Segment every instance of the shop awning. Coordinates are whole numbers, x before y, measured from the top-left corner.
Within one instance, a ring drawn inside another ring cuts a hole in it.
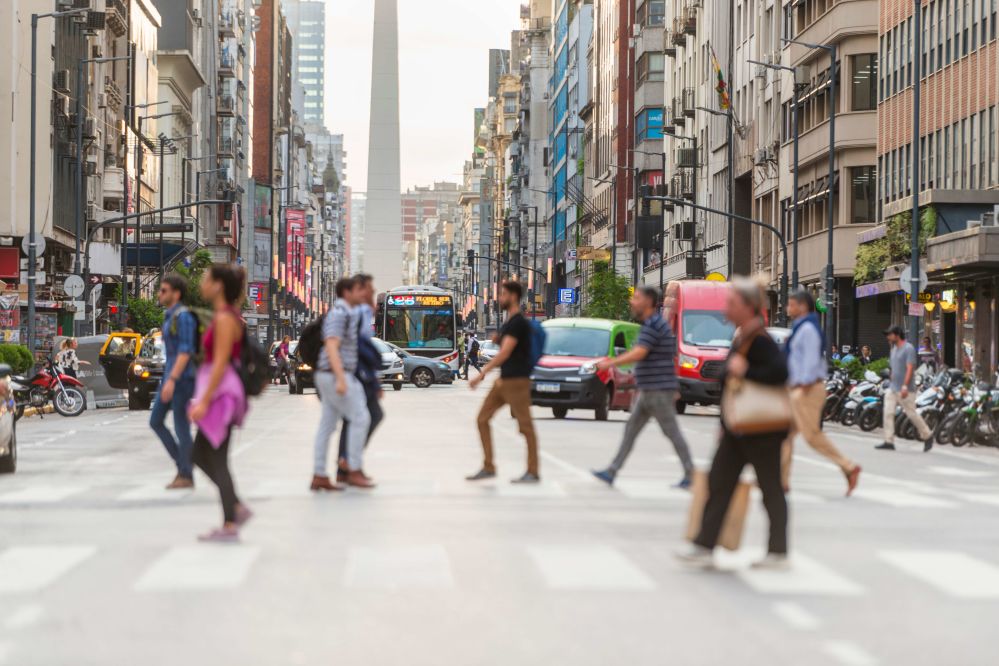
[[[932,279],[945,282],[957,278],[993,277],[999,269],[999,226],[977,226],[929,239],[927,246],[927,275]]]
[[[158,268],[161,264],[161,243],[141,243],[137,249],[133,243],[126,248],[126,264],[135,267],[137,254],[139,259],[139,266],[146,268]],[[183,252],[184,246],[178,242],[171,242],[165,241],[162,245],[162,260],[165,264],[170,262]]]
[[[887,294],[895,293],[902,290],[899,279],[896,278],[863,285],[859,285],[855,287],[855,298],[862,298]]]

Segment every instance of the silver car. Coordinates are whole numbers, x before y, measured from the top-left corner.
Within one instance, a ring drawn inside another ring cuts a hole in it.
[[[453,368],[447,363],[414,355],[401,349],[394,345],[388,344],[402,360],[404,367],[404,380],[409,381],[419,388],[427,388],[436,383],[453,384]]]
[[[394,390],[398,391],[401,390],[404,379],[404,364],[402,359],[389,344],[378,338],[372,338],[372,342],[381,354],[384,368],[380,376],[381,382],[385,384],[391,384]]]

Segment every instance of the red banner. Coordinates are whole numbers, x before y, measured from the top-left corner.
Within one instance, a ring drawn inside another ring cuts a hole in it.
[[[305,218],[303,210],[287,209],[286,214],[286,225],[287,233],[286,252],[287,258],[289,291],[296,294],[300,294],[304,286],[305,264],[305,256],[306,252],[305,243]]]

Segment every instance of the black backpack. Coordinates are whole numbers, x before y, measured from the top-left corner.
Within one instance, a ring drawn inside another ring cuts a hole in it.
[[[323,320],[323,316],[306,325],[303,329],[301,334],[296,352],[296,354],[301,361],[315,368],[318,364],[319,355],[323,344],[322,332]]]
[[[472,343],[470,351],[471,354],[477,354],[479,351],[480,346],[478,340],[473,340]]]
[[[270,381],[270,359],[267,352],[255,337],[250,337],[247,333],[246,327],[244,326],[239,362],[237,370],[247,396],[259,396]]]

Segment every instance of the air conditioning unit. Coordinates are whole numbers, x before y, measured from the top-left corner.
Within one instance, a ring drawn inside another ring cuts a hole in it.
[[[95,138],[97,135],[97,119],[91,115],[85,118],[83,126],[83,134],[85,138]]]
[[[806,66],[795,67],[794,73],[795,85],[798,86],[806,87],[811,84],[809,68]]]
[[[67,154],[71,159],[75,160],[78,156],[77,145],[75,142],[67,143]]]
[[[69,114],[69,103],[68,98],[62,95],[57,95],[53,101],[54,112],[56,115],[68,118]]]
[[[104,57],[104,52],[102,44],[94,44],[91,48],[91,58],[98,59]]]
[[[642,26],[638,23],[634,23],[636,24],[633,24],[633,37],[637,39],[640,35],[642,30]]]
[[[91,9],[91,0],[73,0],[72,4],[74,9]]]
[[[772,154],[770,148],[761,148],[754,151],[753,162],[755,166],[762,166],[773,160],[772,159]]]
[[[691,221],[678,223],[673,225],[673,235],[675,240],[682,241],[692,241],[695,237],[695,223]]]
[[[99,93],[97,97],[97,104],[99,108],[107,108],[107,97],[106,93]]]
[[[755,78],[760,79],[766,80],[768,76],[768,69],[765,65],[757,64],[755,71]]]
[[[69,85],[70,77],[70,71],[65,69],[63,70],[56,70],[53,74],[53,91],[66,95],[70,93]]]
[[[200,28],[203,24],[203,20],[201,14],[200,9],[192,9],[190,12],[191,19],[194,24],[195,25]]]
[[[86,207],[86,220],[89,222],[97,222],[97,208],[96,204],[92,203],[88,203]]]

